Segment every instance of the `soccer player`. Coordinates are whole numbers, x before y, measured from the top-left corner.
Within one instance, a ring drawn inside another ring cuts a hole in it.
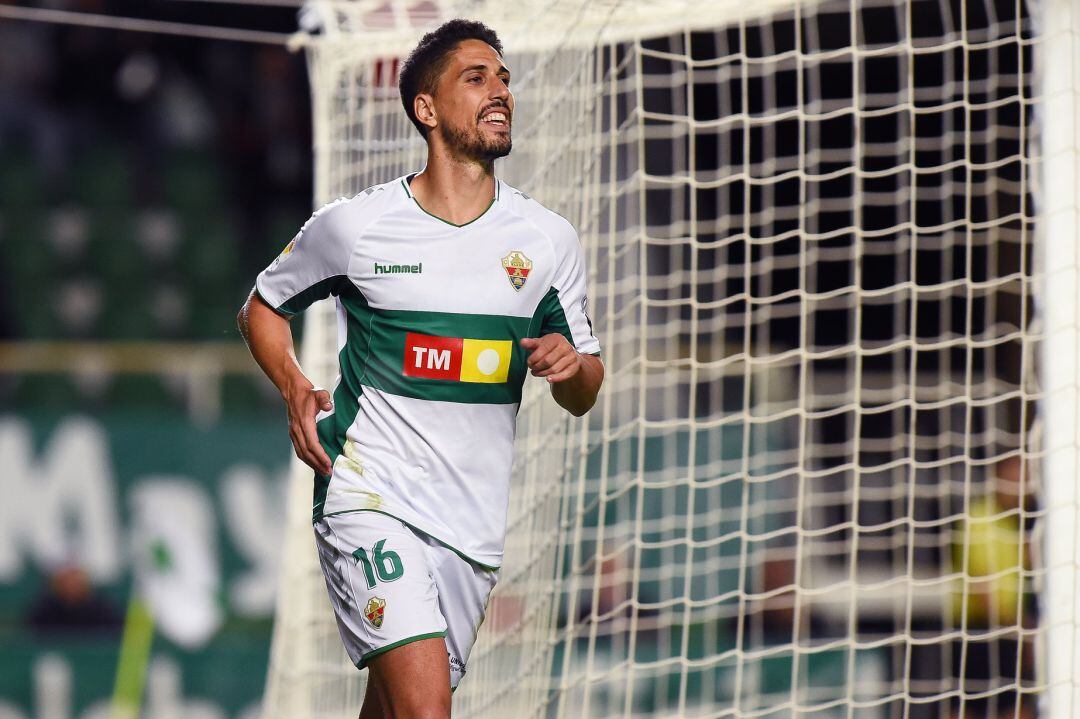
[[[449,717],[452,691],[461,680],[502,559],[516,414],[526,374],[545,378],[557,403],[578,417],[593,407],[605,373],[586,309],[585,265],[576,232],[569,222],[494,176],[494,160],[510,153],[514,99],[498,36],[481,23],[455,19],[424,36],[401,68],[399,86],[405,112],[428,144],[426,168],[319,209],[277,259],[260,276],[237,321],[254,357],[285,398],[294,452],[314,470],[314,524],[318,550],[342,640],[355,664],[371,673],[360,717]],[[311,384],[297,363],[288,320],[317,299],[336,296],[340,375],[332,394]]]

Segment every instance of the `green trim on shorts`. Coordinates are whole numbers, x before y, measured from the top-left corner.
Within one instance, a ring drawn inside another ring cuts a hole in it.
[[[362,669],[366,667],[370,660],[386,652],[409,643],[431,638],[446,638],[446,631],[441,632],[429,633],[414,636],[403,639],[363,655],[359,662],[356,665],[358,669]]]
[[[500,570],[499,566],[488,565],[468,556],[460,550],[450,545],[422,529],[415,526],[403,519],[393,514],[382,510],[367,508],[343,510],[335,512],[322,514],[320,518],[324,519],[349,513],[370,512],[381,514],[401,522],[415,532],[422,534],[432,539],[445,548],[453,552],[466,562],[473,564],[485,570],[492,572],[496,572]]]

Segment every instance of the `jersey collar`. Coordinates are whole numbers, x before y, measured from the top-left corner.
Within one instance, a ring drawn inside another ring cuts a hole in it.
[[[400,182],[406,194],[413,202],[417,208],[427,216],[452,227],[459,228],[471,225],[487,215],[498,202],[501,194],[502,181],[495,176],[495,194],[490,203],[478,216],[467,222],[461,224],[457,224],[450,222],[427,211],[412,194],[410,186],[411,180],[419,173],[412,173],[400,178]]]

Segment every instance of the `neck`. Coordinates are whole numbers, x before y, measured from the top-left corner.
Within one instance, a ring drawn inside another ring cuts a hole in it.
[[[441,142],[429,142],[427,166],[415,176],[410,186],[411,192],[423,209],[429,213],[454,224],[464,224],[477,218],[486,211],[495,195],[494,160],[482,162],[452,156]]]

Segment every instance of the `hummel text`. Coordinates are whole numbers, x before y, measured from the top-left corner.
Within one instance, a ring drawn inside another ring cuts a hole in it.
[[[394,264],[381,264],[375,261],[374,266],[374,274],[381,274],[414,273],[422,273],[422,263],[412,265]]]

